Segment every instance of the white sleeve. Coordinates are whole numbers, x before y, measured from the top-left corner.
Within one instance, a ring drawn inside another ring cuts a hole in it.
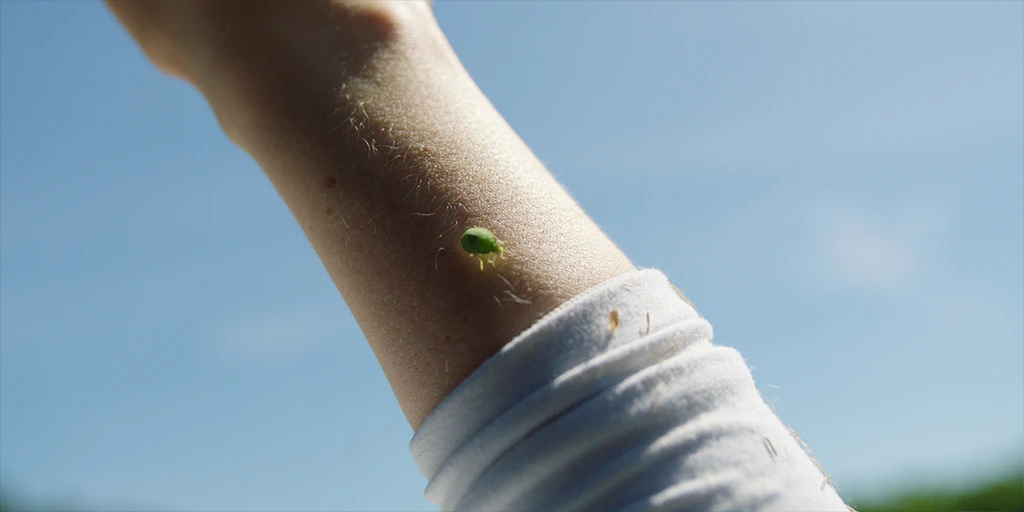
[[[642,270],[605,282],[562,305],[517,337],[475,371],[430,413],[411,440],[410,451],[428,483],[425,497],[445,510],[499,511],[520,510],[554,511],[799,510],[848,510],[829,482],[761,397],[743,358],[732,348],[712,345],[712,327],[679,295],[660,271]]]

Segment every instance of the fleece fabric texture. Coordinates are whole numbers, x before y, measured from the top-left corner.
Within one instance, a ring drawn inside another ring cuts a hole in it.
[[[428,484],[425,497],[445,510],[488,511],[558,511],[619,512],[705,510],[848,510],[826,477],[760,396],[745,361],[734,348],[712,345],[712,328],[657,270],[640,270],[599,285],[557,308],[486,361],[433,410],[414,435],[409,449]]]

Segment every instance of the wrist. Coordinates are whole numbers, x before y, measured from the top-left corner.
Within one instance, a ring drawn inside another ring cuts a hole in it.
[[[227,135],[255,157],[264,142],[300,137],[307,144],[323,125],[351,115],[364,103],[398,82],[419,80],[409,69],[415,67],[435,69],[458,62],[424,2],[299,2],[259,3],[260,9],[248,9],[250,3],[210,3],[199,18],[198,29],[178,30],[186,77],[207,99]],[[428,61],[413,65],[412,60]]]

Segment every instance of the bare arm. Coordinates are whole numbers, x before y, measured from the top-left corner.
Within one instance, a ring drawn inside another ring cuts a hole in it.
[[[365,333],[413,429],[468,374],[541,316],[587,288],[634,267],[550,175],[479,90],[455,56],[425,2],[174,2],[109,2],[112,9],[159,68],[190,81],[206,97],[228,136],[255,158],[288,205]],[[490,228],[510,249],[506,259],[483,272],[459,247],[459,235],[472,225]]]

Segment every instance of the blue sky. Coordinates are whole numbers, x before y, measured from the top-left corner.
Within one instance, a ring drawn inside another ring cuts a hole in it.
[[[845,496],[878,493],[918,480],[962,481],[1021,458],[1024,404],[1024,6],[1022,2],[660,2],[654,3],[439,2],[435,14],[470,73],[507,119],[580,203],[638,265],[663,269],[715,326],[717,342],[737,347],[750,362],[761,390],[810,446]],[[0,10],[0,484],[24,497],[106,508],[184,510],[434,510],[422,497],[424,483],[406,450],[411,433],[362,335],[288,211],[250,158],[227,141],[199,94],[153,69],[99,2],[2,2]]]

